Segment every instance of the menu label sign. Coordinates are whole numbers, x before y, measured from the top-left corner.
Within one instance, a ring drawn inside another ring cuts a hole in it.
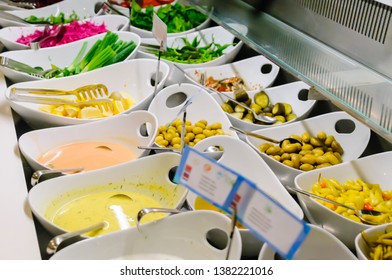
[[[310,227],[306,223],[295,216],[278,202],[257,187],[256,184],[248,180],[239,174],[200,152],[187,146],[186,146],[183,153],[180,164],[176,171],[175,180],[178,183],[183,185],[195,193],[226,212],[232,214],[232,207],[236,207],[238,220],[260,239],[267,243],[286,259],[291,259],[310,231]]]

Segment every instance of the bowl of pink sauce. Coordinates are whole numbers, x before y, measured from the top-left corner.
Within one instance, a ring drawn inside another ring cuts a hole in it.
[[[139,145],[144,146],[152,145],[156,135],[158,121],[154,114],[149,112],[140,110],[101,121],[78,125],[34,130],[26,133],[21,136],[18,143],[21,152],[33,170],[58,169],[83,168],[83,171],[91,171],[125,163],[147,155],[147,151],[138,148]]]

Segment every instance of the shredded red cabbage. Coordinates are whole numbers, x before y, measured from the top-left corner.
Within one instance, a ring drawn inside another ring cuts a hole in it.
[[[55,38],[51,40],[46,40],[41,43],[42,48],[62,45],[68,43],[72,42],[95,35],[106,32],[108,31],[104,23],[97,25],[89,21],[80,22],[76,21],[71,22],[71,23],[64,25],[66,28],[65,34],[63,36],[59,41]],[[42,35],[43,31],[37,29],[34,33],[27,35],[23,35],[16,40],[17,43],[23,44],[29,46],[31,41],[38,37]],[[59,25],[53,25],[50,30],[50,34],[54,34]]]

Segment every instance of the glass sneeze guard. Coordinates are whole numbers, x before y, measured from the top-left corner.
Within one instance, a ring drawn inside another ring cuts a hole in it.
[[[307,83],[341,109],[344,110],[364,123],[376,133],[392,144],[392,80],[388,77],[351,58],[268,14],[260,11],[242,1],[231,1],[215,0],[207,1],[187,0],[192,4],[198,7],[204,12],[210,15],[211,19],[231,32],[253,49],[262,54],[299,79]]]

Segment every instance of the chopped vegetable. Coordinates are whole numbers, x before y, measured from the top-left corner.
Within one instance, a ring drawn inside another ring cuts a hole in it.
[[[211,87],[221,92],[226,92],[233,91],[237,89],[245,89],[245,87],[244,80],[238,77],[231,77],[217,80],[212,76],[208,76],[204,84],[204,86],[209,87]]]
[[[84,54],[87,48],[87,42],[84,43],[80,51],[71,64],[63,69],[58,68],[52,65],[53,70],[46,74],[44,77],[47,78],[64,77],[86,72],[105,66],[125,60],[132,52],[136,46],[135,42],[132,41],[128,42],[124,42],[118,39],[118,34],[110,32],[107,32],[102,40],[97,40],[84,56]]]
[[[39,46],[43,48],[61,45],[72,42],[95,35],[103,33],[108,31],[104,23],[97,25],[90,21],[80,22],[74,21],[70,23],[65,25],[65,31],[64,35],[60,38],[54,38],[51,40],[47,40],[43,41]],[[40,30],[36,30],[35,32],[27,35],[23,35],[16,40],[17,43],[23,44],[29,46],[31,41],[39,37],[44,33]],[[50,28],[48,36],[54,35],[59,26],[60,25],[55,25]]]
[[[206,20],[207,16],[202,13],[198,11],[193,7],[177,3],[170,5],[171,4],[161,6],[156,12],[158,16],[167,26],[167,33],[174,33],[183,32],[189,30],[198,26]],[[151,31],[153,24],[153,20],[154,6],[152,5],[146,7],[144,11],[135,0],[133,0],[132,3],[131,24],[136,27],[146,30]]]

